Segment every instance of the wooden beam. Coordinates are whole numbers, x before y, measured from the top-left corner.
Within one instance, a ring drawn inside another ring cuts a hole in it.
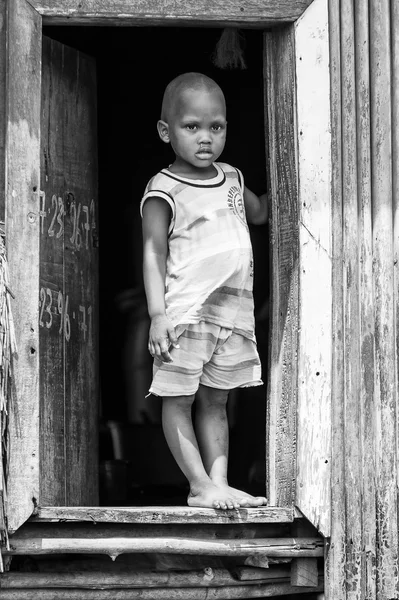
[[[392,155],[391,56],[391,33],[390,12],[392,3],[388,0],[370,0],[370,54],[372,193],[373,237],[373,273],[375,324],[375,358],[376,456],[375,478],[376,486],[377,561],[375,567],[377,571],[377,597],[394,598],[397,594],[397,584],[398,546],[397,447],[397,425],[398,411],[397,368],[394,324],[393,223]]]
[[[346,600],[345,543],[345,528],[346,514],[344,484],[345,479],[344,468],[344,454],[343,450],[345,442],[344,427],[344,382],[343,359],[343,251],[342,228],[342,128],[341,79],[341,55],[340,4],[335,0],[329,0],[329,33],[331,101],[332,149],[332,254],[333,258],[332,269],[332,334],[333,338],[332,359],[332,452],[333,459],[331,469],[331,544],[327,543],[326,564],[326,593],[328,598]]]
[[[171,25],[180,24],[197,26],[202,25],[213,26],[231,24],[235,24],[241,27],[262,27],[295,21],[304,11],[312,0],[248,0],[241,2],[234,0],[221,0],[217,2],[210,0],[189,0],[177,3],[172,0],[138,0],[133,3],[129,0],[88,0],[84,2],[80,0],[29,0],[31,5],[43,16],[44,24],[59,25],[147,25]]]
[[[271,267],[273,274],[271,298],[271,334],[268,382],[267,421],[267,439],[266,443],[268,496],[270,504],[280,506],[293,506],[295,497],[296,460],[297,376],[298,335],[298,274],[299,251],[297,167],[295,123],[296,117],[294,27],[290,26],[277,31],[265,32],[265,92],[267,100],[266,128],[267,152],[269,162],[271,194],[270,237]]]
[[[196,523],[200,524],[269,523],[293,523],[293,508],[268,507],[243,509],[222,511],[214,509],[183,507],[155,507],[122,508],[114,507],[39,507],[31,520],[35,522],[42,521],[78,521],[119,523],[164,524],[183,524]]]
[[[12,509],[8,517],[8,524],[11,531],[17,529],[32,513],[39,494],[39,349],[38,345],[39,311],[39,252],[40,124],[41,52],[41,16],[24,0],[8,2],[7,44],[8,54],[6,160],[6,234],[10,273],[10,285],[15,298],[12,308],[16,331],[18,358],[14,362],[15,397],[10,413],[10,463],[8,481],[8,503]]]
[[[7,63],[6,44],[6,37],[7,31],[6,22],[6,0],[0,0],[0,221],[4,221],[5,217],[5,171],[6,173],[5,156],[6,128],[6,67]]]
[[[361,505],[362,469],[360,419],[360,363],[359,340],[360,336],[359,263],[357,141],[355,67],[354,3],[350,0],[341,0],[341,57],[342,113],[342,166],[343,188],[343,248],[344,264],[343,268],[344,302],[344,376],[345,386],[344,409],[345,437],[344,453],[345,459],[346,538],[346,570],[347,590],[356,589],[362,578],[362,561],[363,555],[361,522],[362,514]]]
[[[328,17],[327,0],[315,0],[295,25],[295,45],[298,171],[299,255],[299,322],[298,349],[297,466],[297,475],[295,503],[310,522],[325,536],[330,536],[331,454],[331,390],[332,316],[331,191],[331,136]]]
[[[214,600],[231,600],[272,597],[293,594],[308,594],[323,590],[323,582],[316,588],[294,587],[287,583],[265,583],[256,585],[226,586],[218,588],[211,588],[211,596],[209,588],[175,588],[172,593],[170,588],[146,588],[110,590],[44,589],[40,588],[22,589],[5,589],[0,592],[2,600],[51,600],[170,600],[172,596],[174,600],[209,600],[210,596]]]
[[[317,559],[313,558],[297,558],[292,561],[291,566],[291,585],[295,586],[299,586],[318,587],[318,570]]]
[[[365,598],[376,599],[376,513],[375,470],[376,426],[374,401],[375,395],[375,338],[373,284],[373,249],[371,182],[372,177],[371,160],[370,96],[370,43],[369,39],[370,29],[368,2],[356,1],[354,10],[355,32],[355,66],[357,158],[359,259],[360,356],[359,391],[360,419],[358,424],[362,455],[359,488],[361,503],[360,514],[357,519],[357,540],[360,532],[362,537],[360,549],[357,541],[357,550],[362,555],[361,570],[358,574],[360,592]],[[346,537],[351,541],[351,531]],[[347,574],[353,571],[350,565]],[[361,533],[359,529],[359,519],[361,523]]]
[[[114,559],[119,555],[125,553],[146,553],[161,552],[175,554],[183,554],[219,556],[249,556],[259,554],[265,554],[271,557],[314,557],[323,556],[323,545],[319,538],[288,538],[226,540],[209,540],[177,537],[149,538],[126,538],[122,537],[104,538],[39,538],[20,539],[10,540],[10,550],[5,550],[4,555],[28,555],[69,553],[90,554],[107,554]]]
[[[113,589],[128,588],[154,588],[165,587],[169,588],[204,587],[241,586],[244,579],[246,583],[252,581],[256,584],[275,581],[289,581],[289,573],[280,568],[272,569],[254,569],[246,568],[240,571],[241,578],[233,577],[227,569],[214,569],[210,567],[196,571],[189,570],[180,572],[168,571],[163,572],[150,570],[142,571],[122,571],[111,573],[106,571],[88,572],[84,571],[67,573],[51,572],[36,572],[32,573],[16,572],[7,573],[1,576],[1,589],[48,588]],[[315,559],[295,559],[299,560],[317,560]]]

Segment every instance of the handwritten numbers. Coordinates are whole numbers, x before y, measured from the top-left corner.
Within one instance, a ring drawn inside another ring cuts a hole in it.
[[[58,197],[54,194],[51,200],[53,210],[54,208],[54,213],[49,227],[48,232],[49,237],[53,237],[55,236],[58,240],[62,236],[64,229],[64,223],[63,219],[64,213],[64,204],[62,198]],[[54,229],[56,221],[57,221],[59,225],[59,229],[56,234]]]
[[[78,251],[81,247],[81,241],[80,218],[82,206],[80,202],[76,207],[76,202],[71,202],[71,216],[73,214],[73,221],[72,219],[73,227],[73,231],[72,236],[70,239],[71,243],[75,246]]]
[[[89,247],[89,234],[90,228],[89,217],[90,219],[89,212],[89,207],[84,205],[83,206],[82,210],[85,215],[84,230],[85,228],[85,246],[87,250]]]
[[[39,211],[41,232],[43,235],[44,229],[44,220],[47,216],[46,209],[46,197],[45,192],[40,190],[39,193],[39,204],[40,202]]]
[[[71,340],[72,330],[72,324],[69,312],[69,296],[64,294],[61,290],[56,292],[57,296],[56,308],[52,308],[53,301],[52,290],[48,288],[41,287],[39,305],[40,309],[39,320],[39,326],[49,329],[54,325],[54,315],[59,315],[60,321],[58,328],[59,335],[63,335],[66,341]],[[83,331],[83,341],[92,344],[92,306],[79,305],[79,312],[72,311],[72,320],[77,322],[78,330]]]

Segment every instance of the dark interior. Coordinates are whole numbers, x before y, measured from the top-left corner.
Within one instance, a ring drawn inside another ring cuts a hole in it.
[[[219,69],[213,63],[213,55],[222,30],[199,28],[158,28],[46,27],[44,34],[95,57],[97,62],[98,100],[100,260],[100,361],[101,390],[100,439],[100,505],[145,505],[186,504],[187,486],[165,443],[160,422],[160,399],[146,396],[150,381],[152,360],[147,350],[148,319],[141,273],[142,245],[139,205],[146,183],[155,173],[173,161],[172,149],[159,140],[156,128],[164,88],[171,79],[184,71],[200,71],[214,78],[221,86],[226,95],[228,127],[227,144],[220,159],[242,169],[247,187],[259,195],[266,191],[265,131],[264,123],[262,31],[242,30],[241,37],[247,69]],[[265,386],[234,391],[230,396],[228,409],[230,421],[230,484],[252,493],[265,494],[265,444],[266,390]],[[254,290],[258,347],[263,366],[263,380],[267,380],[269,272],[268,245],[268,226],[251,227],[255,266]]]

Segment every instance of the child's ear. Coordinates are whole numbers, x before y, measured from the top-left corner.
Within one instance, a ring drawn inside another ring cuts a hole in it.
[[[168,143],[170,142],[169,133],[169,128],[168,124],[164,121],[163,120],[159,120],[157,124],[158,133],[160,137],[163,142]]]

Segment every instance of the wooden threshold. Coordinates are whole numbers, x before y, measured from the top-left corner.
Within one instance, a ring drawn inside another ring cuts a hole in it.
[[[292,523],[294,519],[294,508],[271,507],[253,508],[221,511],[213,509],[185,507],[170,507],[158,506],[156,507],[38,507],[34,515],[30,518],[30,522],[54,522],[77,521],[103,523],[169,524],[210,524],[287,523]]]

